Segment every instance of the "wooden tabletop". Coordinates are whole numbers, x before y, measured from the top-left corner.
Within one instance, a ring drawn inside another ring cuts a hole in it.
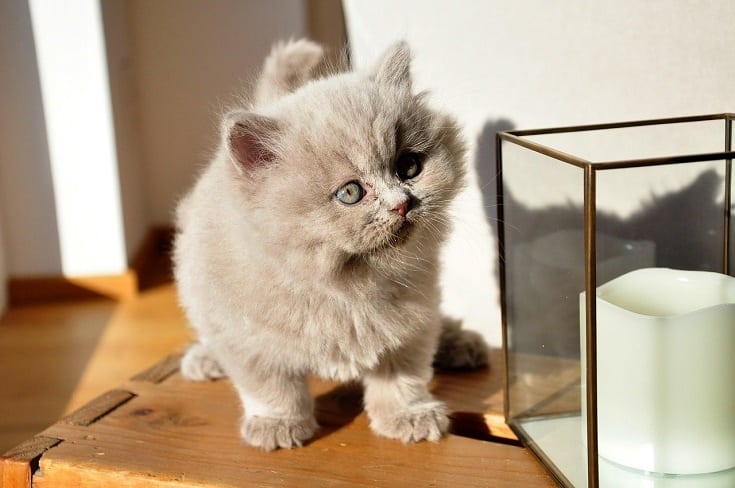
[[[437,374],[433,382],[434,395],[446,401],[453,412],[453,432],[437,443],[425,442],[409,445],[376,436],[369,429],[367,419],[361,408],[361,390],[357,387],[313,380],[311,385],[321,429],[315,439],[302,448],[265,453],[243,444],[239,437],[240,404],[234,391],[227,380],[198,383],[187,382],[178,374],[178,355],[173,355],[115,390],[108,392],[5,454],[0,465],[0,487],[110,486],[199,487],[244,486],[357,486],[372,487],[445,486],[540,487],[557,486],[551,477],[527,450],[519,446],[512,432],[502,422],[502,374],[499,351],[494,351],[491,367],[480,371]]]

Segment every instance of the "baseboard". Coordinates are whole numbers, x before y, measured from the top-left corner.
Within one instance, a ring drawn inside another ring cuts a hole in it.
[[[130,268],[121,274],[78,277],[71,278],[60,276],[26,277],[11,277],[8,281],[8,302],[9,306],[57,300],[70,300],[96,298],[106,298],[120,301],[134,298],[145,285],[151,281],[150,274],[154,273],[155,264],[168,255],[173,234],[173,229],[166,227],[156,227],[149,230],[130,264]]]
[[[76,278],[58,277],[54,276],[34,277],[10,278],[8,282],[8,296],[10,306],[56,300],[70,300],[96,298],[110,298],[116,300],[127,300],[138,294],[137,275],[132,269],[120,274],[82,277]]]

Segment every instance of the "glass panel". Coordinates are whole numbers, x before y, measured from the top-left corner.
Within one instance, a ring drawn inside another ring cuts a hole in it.
[[[583,213],[581,207],[583,171],[517,145],[503,142],[503,162],[505,243],[506,316],[508,323],[509,365],[512,378],[509,404],[511,416],[551,414],[579,410],[578,401],[566,405],[560,403],[559,392],[575,389],[578,383],[579,365],[578,295],[584,284],[583,241]],[[548,182],[565,180],[566,186],[578,188],[578,204],[572,205],[559,200],[559,186]]]
[[[724,218],[723,213],[725,173],[724,160],[673,165],[598,171],[597,194],[598,268],[598,284],[602,284],[632,269],[652,266],[682,269],[722,272]],[[620,253],[627,257],[624,261],[613,259]],[[615,249],[622,246],[629,249]]]
[[[579,293],[584,290],[584,185],[582,169],[504,140],[501,147],[503,160],[505,289],[506,337],[509,421],[529,447],[533,449],[558,478],[570,486],[587,486],[587,472],[584,394],[584,335],[584,306]],[[640,268],[665,267],[683,270],[723,271],[726,161],[705,161],[674,165],[598,170],[596,193],[597,284],[603,284]],[[726,148],[728,126],[721,120],[532,136],[535,141],[543,140],[548,146],[586,160],[604,161],[718,152]],[[600,486],[735,486],[735,469],[695,476],[647,473],[643,468],[623,467],[600,456]],[[605,371],[617,370],[643,341],[622,339],[612,354],[598,352],[598,395],[604,402],[610,402],[610,381]],[[652,341],[666,358],[671,340]],[[643,447],[632,457],[637,460],[657,457]],[[598,301],[598,339],[600,335],[600,320],[608,320]],[[601,442],[609,442],[610,428],[601,428]],[[613,358],[617,365],[600,365],[601,358]],[[637,373],[630,371],[627,380],[620,380],[623,389]],[[697,357],[695,363],[709,364],[707,357]],[[731,237],[731,269],[735,243]],[[704,351],[715,352],[714,345]],[[676,369],[670,364],[665,371]]]

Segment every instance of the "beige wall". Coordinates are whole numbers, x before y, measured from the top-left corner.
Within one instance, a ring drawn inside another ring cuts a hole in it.
[[[144,163],[142,157],[137,90],[136,65],[132,33],[132,24],[128,0],[104,0],[101,4],[104,27],[111,99],[116,140],[116,150],[126,252],[129,263],[139,247],[150,224],[150,218],[148,214],[148,197],[143,176]]]
[[[255,74],[273,42],[277,40],[303,36],[307,30],[303,2],[291,0],[265,1],[220,0],[203,2],[196,0],[132,0],[130,4],[131,35],[135,67],[143,167],[142,174],[151,222],[157,224],[170,222],[175,202],[190,184],[218,141],[218,116],[239,94],[243,94],[248,81]]]
[[[10,0],[0,0],[0,65],[3,73],[0,77],[0,172],[0,210],[2,219],[7,274],[14,275],[61,274],[61,265],[54,199],[39,82],[28,4],[24,1]]]
[[[185,191],[217,142],[217,116],[244,88],[275,40],[304,36],[308,27],[304,0],[207,0],[101,0],[115,132],[125,249],[129,260],[139,246],[147,228],[169,223],[177,198]],[[0,0],[0,65],[4,67],[0,82],[0,207],[6,274],[15,277],[63,274],[53,181],[51,173],[37,61],[27,0]],[[329,0],[319,0],[315,3],[328,4]]]

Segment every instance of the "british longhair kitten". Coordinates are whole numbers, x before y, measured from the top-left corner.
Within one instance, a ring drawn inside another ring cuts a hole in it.
[[[440,318],[438,285],[439,251],[450,224],[448,206],[464,182],[464,147],[453,119],[428,107],[424,96],[411,93],[410,51],[404,42],[394,45],[371,71],[338,74],[314,80],[312,74],[322,58],[322,49],[307,40],[277,45],[266,60],[251,106],[230,112],[222,118],[220,150],[178,207],[174,260],[180,301],[199,337],[182,358],[181,373],[192,381],[229,376],[244,406],[241,434],[247,443],[267,450],[300,446],[318,429],[306,377],[312,375],[335,380],[362,380],[364,387],[364,406],[374,433],[404,441],[438,440],[448,427],[447,407],[427,390],[434,361],[456,367],[479,366],[486,361],[486,347],[480,337]]]

